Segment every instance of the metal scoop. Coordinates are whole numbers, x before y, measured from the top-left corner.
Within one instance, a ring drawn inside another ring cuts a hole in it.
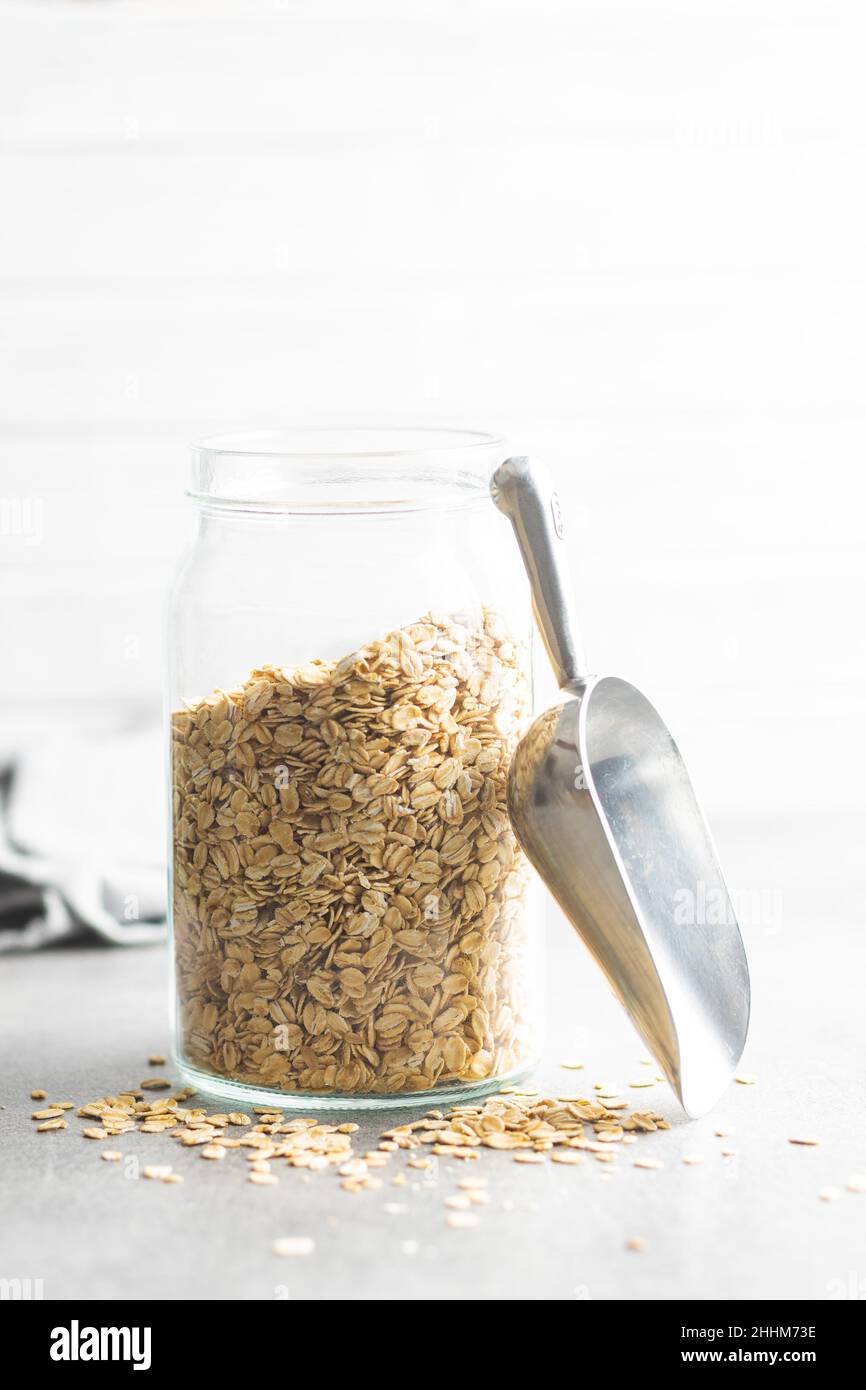
[[[509,774],[509,811],[516,838],[600,966],[690,1117],[706,1113],[728,1085],[745,1046],[750,1006],[749,974],[743,943],[712,840],[681,756],[664,722],[643,694],[619,677],[587,674],[572,606],[572,594],[559,502],[543,473],[521,457],[503,462],[490,483],[493,500],[512,523],[531,584],[536,620],[565,701],[538,717],[518,745]]]

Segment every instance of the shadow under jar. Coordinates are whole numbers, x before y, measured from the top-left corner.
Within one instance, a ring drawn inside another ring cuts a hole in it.
[[[176,1061],[185,1080],[206,1091],[250,1103],[341,1109],[470,1097],[522,1077],[538,1058],[542,927],[531,871],[511,832],[505,804],[511,754],[531,715],[530,599],[510,530],[489,499],[488,480],[505,455],[504,442],[486,434],[431,430],[339,430],[219,437],[194,448],[192,497],[198,508],[197,537],[172,590],[169,621],[170,891],[176,983]]]

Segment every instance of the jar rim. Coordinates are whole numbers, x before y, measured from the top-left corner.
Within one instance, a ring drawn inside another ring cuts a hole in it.
[[[316,458],[359,458],[411,456],[421,454],[490,447],[504,444],[504,437],[490,432],[443,426],[303,426],[280,429],[234,432],[205,437],[192,445],[193,453],[259,457],[280,457],[289,459]],[[347,442],[344,448],[297,447],[304,437],[312,441],[343,437]],[[368,447],[347,446],[351,436],[368,437]],[[369,447],[375,436],[392,447]],[[409,445],[409,439],[417,440],[417,444]],[[278,443],[280,439],[293,446]]]
[[[475,430],[440,427],[367,426],[349,427],[318,426],[255,431],[207,437],[192,446],[193,477],[188,496],[205,506],[258,512],[346,514],[463,509],[489,503],[489,478],[506,454],[503,436]]]

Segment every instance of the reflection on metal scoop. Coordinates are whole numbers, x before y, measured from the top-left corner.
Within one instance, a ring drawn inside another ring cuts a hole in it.
[[[537,718],[516,749],[509,776],[509,809],[516,837],[555,898],[592,953],[690,1116],[695,1117],[711,1109],[730,1081],[746,1041],[750,1002],[748,965],[736,918],[711,837],[683,760],[664,722],[636,687],[617,677],[587,675],[575,624],[559,503],[543,475],[524,458],[513,458],[499,467],[490,484],[494,502],[512,521],[532,588],[535,617],[566,701]]]

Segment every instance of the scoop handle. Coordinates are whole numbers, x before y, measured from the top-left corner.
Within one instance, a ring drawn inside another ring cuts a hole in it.
[[[534,614],[559,687],[566,688],[579,684],[586,675],[586,665],[574,609],[573,586],[564,538],[563,519],[558,499],[546,471],[523,457],[511,457],[501,464],[491,479],[490,488],[493,502],[511,521],[531,587]]]

